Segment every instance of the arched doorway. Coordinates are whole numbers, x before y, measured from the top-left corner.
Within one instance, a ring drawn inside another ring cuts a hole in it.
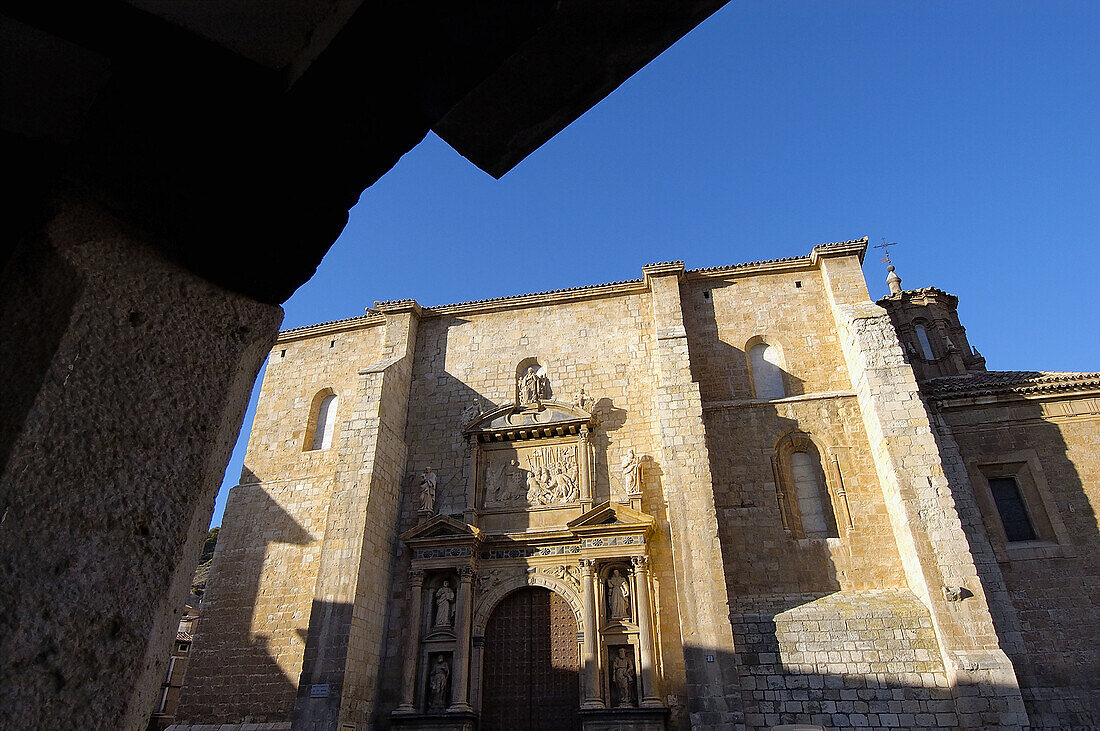
[[[482,731],[565,731],[579,728],[579,658],[576,620],[569,604],[556,593],[542,587],[528,587],[512,593],[502,599],[488,619],[484,635],[485,639],[481,725]]]

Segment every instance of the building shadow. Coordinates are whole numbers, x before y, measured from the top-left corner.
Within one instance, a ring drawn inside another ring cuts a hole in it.
[[[318,540],[285,511],[247,467],[240,484],[230,491],[197,627],[191,657],[186,671],[175,723],[225,723],[229,718],[257,723],[283,721],[290,717],[297,689],[297,668],[290,669],[286,660],[299,654],[307,617],[302,615],[303,626],[294,628],[264,615],[269,612],[282,619],[287,597],[260,597],[261,583],[269,593],[272,582],[265,580],[265,573],[283,571],[282,562],[291,563],[289,554]],[[270,621],[271,632],[260,629]],[[262,540],[257,542],[255,532],[262,531]]]
[[[1100,728],[1100,658],[1095,639],[1100,633],[1100,538],[1095,507],[1099,498],[1095,473],[1090,479],[1083,477],[1078,467],[1095,464],[1095,415],[1082,420],[1069,413],[1077,402],[1021,400],[975,403],[926,398],[939,428],[933,430],[941,451],[957,469],[948,470],[948,483],[961,516],[965,534],[981,580],[1002,648],[1012,661],[1033,729]],[[1007,475],[1015,479],[1035,535],[1033,540],[1009,541],[989,485],[990,476]],[[1058,424],[1050,419],[1065,416]]]

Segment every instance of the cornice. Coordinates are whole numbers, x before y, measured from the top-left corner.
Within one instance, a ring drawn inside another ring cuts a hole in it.
[[[291,329],[281,332],[277,342],[282,343],[349,330],[385,324],[385,313],[414,311],[422,320],[437,317],[482,314],[506,310],[550,306],[593,299],[640,294],[649,291],[649,280],[654,276],[676,275],[688,280],[698,280],[739,277],[794,270],[815,268],[822,257],[857,256],[861,262],[867,246],[868,237],[856,240],[815,245],[808,255],[686,270],[682,261],[654,263],[643,266],[643,278],[462,302],[424,308],[412,300],[376,301],[374,309],[368,308],[366,315]]]

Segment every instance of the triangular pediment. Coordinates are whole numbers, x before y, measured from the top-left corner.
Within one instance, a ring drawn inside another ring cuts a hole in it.
[[[592,413],[572,404],[546,400],[537,406],[519,407],[513,404],[498,408],[481,415],[469,423],[464,431],[468,433],[478,433],[482,438],[500,440],[517,440],[576,434],[582,426],[592,427]]]
[[[437,515],[414,527],[400,536],[405,543],[412,543],[420,541],[435,541],[441,539],[480,539],[482,533],[478,529],[464,522],[446,515]]]
[[[620,503],[608,501],[595,506],[577,518],[567,523],[567,527],[575,532],[585,532],[609,530],[648,529],[656,522],[652,516],[633,509],[627,505]]]

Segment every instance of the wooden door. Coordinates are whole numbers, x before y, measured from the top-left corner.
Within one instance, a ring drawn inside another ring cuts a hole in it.
[[[529,587],[510,594],[497,605],[486,626],[483,670],[481,728],[485,731],[567,731],[581,728],[577,711],[579,704],[579,659],[576,620],[568,603],[552,591],[538,587]]]

